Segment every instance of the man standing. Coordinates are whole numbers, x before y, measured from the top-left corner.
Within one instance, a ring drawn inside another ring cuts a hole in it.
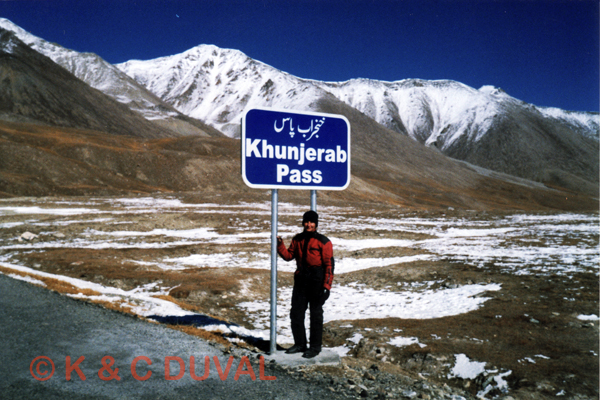
[[[295,236],[287,249],[282,239],[278,235],[278,254],[286,261],[296,260],[297,268],[294,275],[294,283],[290,316],[291,320],[291,327],[295,344],[285,352],[289,354],[303,352],[303,357],[312,358],[320,353],[322,345],[323,321],[323,304],[328,299],[333,279],[333,250],[331,241],[325,236],[317,233],[318,221],[318,214],[314,211],[309,211],[304,214],[302,223],[304,228],[303,232]],[[308,348],[304,321],[306,310],[310,305],[310,348]]]

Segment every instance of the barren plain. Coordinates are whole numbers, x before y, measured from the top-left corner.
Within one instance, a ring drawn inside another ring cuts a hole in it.
[[[597,213],[486,212],[449,209],[441,211],[419,211],[387,205],[319,200],[320,231],[332,240],[337,261],[332,296],[325,305],[325,346],[338,352],[343,359],[339,367],[316,367],[323,385],[361,397],[410,398],[418,395],[397,383],[408,377],[440,387],[456,388],[458,397],[541,399],[560,397],[586,399],[598,398],[598,284],[599,238]],[[0,272],[80,299],[164,323],[231,348],[260,353],[269,336],[270,242],[270,195],[265,191],[249,195],[187,193],[180,195],[14,198],[0,200]],[[294,265],[278,259],[278,346],[291,345],[288,316]],[[300,229],[300,217],[308,207],[297,196],[280,196],[278,232],[288,242]],[[398,381],[377,386],[376,370],[398,377]],[[348,377],[348,370],[365,372],[360,378]]]

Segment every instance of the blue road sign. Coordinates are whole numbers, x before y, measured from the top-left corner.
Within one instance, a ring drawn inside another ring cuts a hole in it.
[[[350,184],[350,123],[345,117],[340,115],[283,110],[262,109],[258,108],[247,111],[242,120],[242,176],[246,184],[252,188],[277,189],[344,190]]]

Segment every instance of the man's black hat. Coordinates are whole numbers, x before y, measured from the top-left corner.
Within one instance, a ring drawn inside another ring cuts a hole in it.
[[[314,211],[310,210],[310,211],[305,212],[303,216],[303,224],[308,221],[309,222],[314,222],[316,227],[318,227],[318,214]]]

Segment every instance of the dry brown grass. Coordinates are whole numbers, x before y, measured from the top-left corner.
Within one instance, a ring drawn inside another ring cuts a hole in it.
[[[47,272],[58,273],[80,279],[92,280],[97,279],[104,282],[108,280],[119,280],[129,290],[146,283],[160,281],[167,287],[174,287],[168,295],[181,300],[188,298],[191,292],[204,292],[211,294],[231,293],[239,290],[240,281],[259,275],[264,275],[265,271],[243,268],[233,268],[217,269],[205,267],[196,267],[179,270],[148,269],[131,263],[124,263],[114,260],[114,251],[110,250],[76,249],[50,249],[42,253],[23,254],[23,258],[32,263],[37,263],[42,265],[41,269]],[[146,256],[150,254],[159,258],[165,252],[148,250],[143,252]],[[132,252],[124,251],[123,257]]]
[[[47,288],[60,293],[77,295],[78,294],[86,296],[98,296],[102,294],[91,289],[79,288],[67,282],[52,278],[42,276],[32,273],[25,272],[12,269],[0,266],[0,272],[7,274],[13,274],[25,277],[32,278],[44,282]]]
[[[97,304],[105,308],[124,313],[131,315],[138,316],[133,310],[136,306],[124,300],[118,300],[112,301],[93,299],[84,299],[84,300],[92,303]]]

